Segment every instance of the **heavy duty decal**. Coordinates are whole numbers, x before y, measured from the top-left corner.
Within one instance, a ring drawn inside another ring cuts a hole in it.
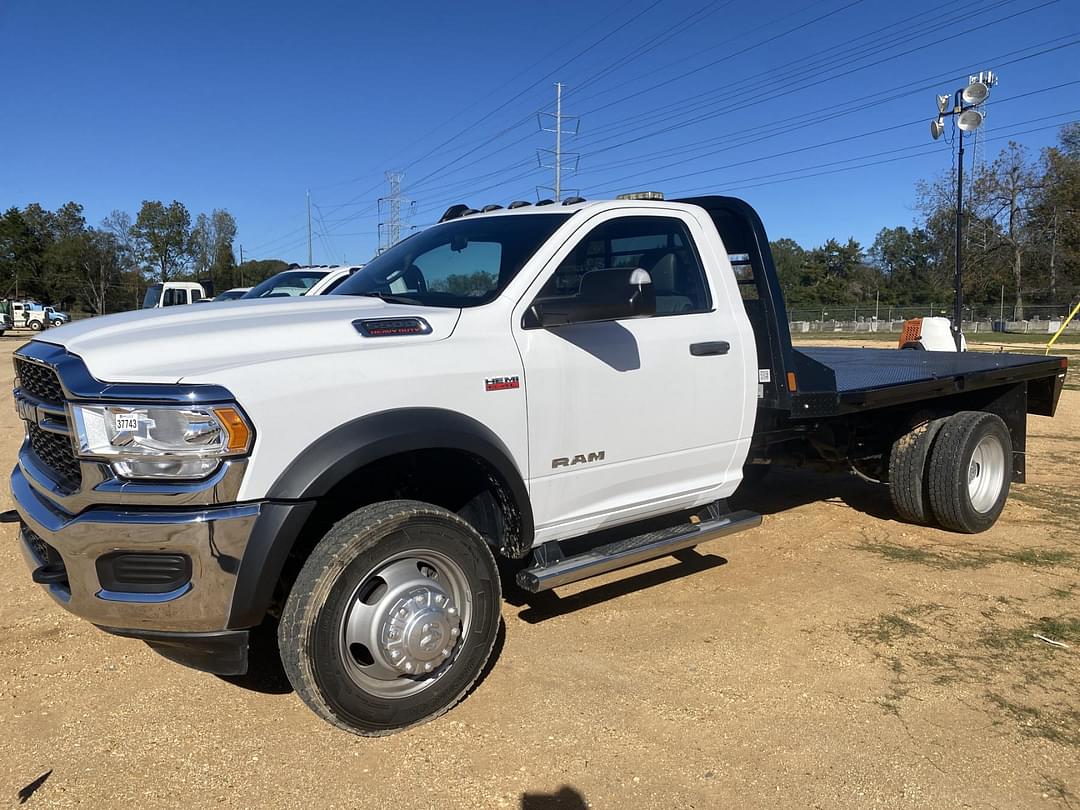
[[[521,386],[519,376],[514,376],[504,376],[489,378],[485,378],[485,388],[487,392],[513,389],[517,389]]]
[[[597,462],[605,460],[605,451],[600,451],[596,452],[590,452],[587,454],[578,454],[570,458],[568,457],[556,458],[552,460],[552,468],[567,467],[582,464]]]

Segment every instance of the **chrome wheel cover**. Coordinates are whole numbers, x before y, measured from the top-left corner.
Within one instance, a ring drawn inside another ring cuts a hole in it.
[[[473,598],[464,573],[458,564],[438,552],[416,549],[400,553],[380,563],[363,577],[351,596],[341,622],[339,644],[341,660],[354,683],[365,692],[383,698],[400,698],[415,694],[433,684],[452,667],[470,627],[473,610]]]
[[[991,511],[999,496],[1004,484],[1006,472],[1005,449],[999,437],[989,433],[983,437],[975,447],[968,465],[967,478],[968,495],[972,506],[977,512],[985,514]]]

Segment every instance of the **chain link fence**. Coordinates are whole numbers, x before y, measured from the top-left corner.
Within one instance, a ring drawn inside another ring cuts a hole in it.
[[[919,317],[952,317],[952,303],[910,306],[867,305],[863,306],[842,305],[838,306],[794,307],[789,310],[790,328],[792,334],[816,332],[863,333],[899,333],[907,319]],[[1003,314],[1000,306],[965,306],[963,327],[964,333],[998,332],[1054,335],[1071,310],[1070,306],[1033,305],[1024,307],[1024,319],[1013,318],[1012,307],[1006,307]],[[1080,315],[1066,327],[1065,334],[1080,334]]]

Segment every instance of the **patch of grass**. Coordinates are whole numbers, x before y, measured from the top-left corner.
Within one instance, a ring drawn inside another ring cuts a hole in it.
[[[1072,617],[1042,617],[1029,627],[1032,633],[1037,633],[1058,641],[1080,643],[1080,619]]]
[[[1029,548],[1009,551],[1000,551],[992,549],[979,549],[951,554],[935,550],[884,541],[868,541],[857,546],[862,550],[876,554],[891,562],[921,565],[940,570],[977,569],[1000,563],[1008,563],[1042,567],[1080,567],[1080,554],[1064,549]]]
[[[942,570],[950,570],[987,567],[997,561],[997,553],[989,550],[983,550],[957,555],[945,554],[939,551],[887,542],[867,542],[859,546],[862,550],[877,554],[888,561],[922,565]]]
[[[1042,709],[1009,700],[1000,694],[988,692],[986,696],[990,703],[1010,716],[1018,725],[1018,731],[1027,736],[1036,737],[1060,744],[1080,747],[1080,711],[1066,706],[1053,706]]]
[[[1051,598],[1065,600],[1072,598],[1076,592],[1077,588],[1077,583],[1073,583],[1064,588],[1060,588],[1052,587],[1047,595]]]
[[[1078,555],[1073,552],[1062,549],[1048,549],[1029,548],[1000,553],[1000,561],[1035,566],[1051,566],[1070,565],[1076,562]]]
[[[892,613],[881,615],[853,627],[851,632],[855,638],[870,640],[883,644],[891,645],[902,638],[922,635],[924,631],[916,624],[910,621],[901,614]]]
[[[1035,634],[1066,643],[1080,643],[1080,619],[1066,616],[1060,617],[1043,617],[1015,628],[989,631],[983,633],[978,640],[980,645],[999,651],[1017,648],[1023,646],[1038,647],[1049,653],[1060,649],[1034,638]]]
[[[1010,498],[1034,507],[1053,513],[1055,523],[1075,523],[1075,519],[1080,517],[1080,495],[1067,492],[1057,487],[1033,484],[1025,484],[1012,487],[1010,494]],[[1069,458],[1071,464],[1073,459]]]

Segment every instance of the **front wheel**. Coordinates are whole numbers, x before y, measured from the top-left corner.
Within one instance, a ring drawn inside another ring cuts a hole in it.
[[[444,509],[416,501],[389,501],[362,508],[343,519],[324,536],[305,563],[287,599],[279,629],[279,644],[284,668],[297,694],[320,717],[349,732],[368,736],[392,733],[437,717],[455,705],[476,681],[488,660],[499,628],[501,595],[497,567],[487,544],[469,524]]]

